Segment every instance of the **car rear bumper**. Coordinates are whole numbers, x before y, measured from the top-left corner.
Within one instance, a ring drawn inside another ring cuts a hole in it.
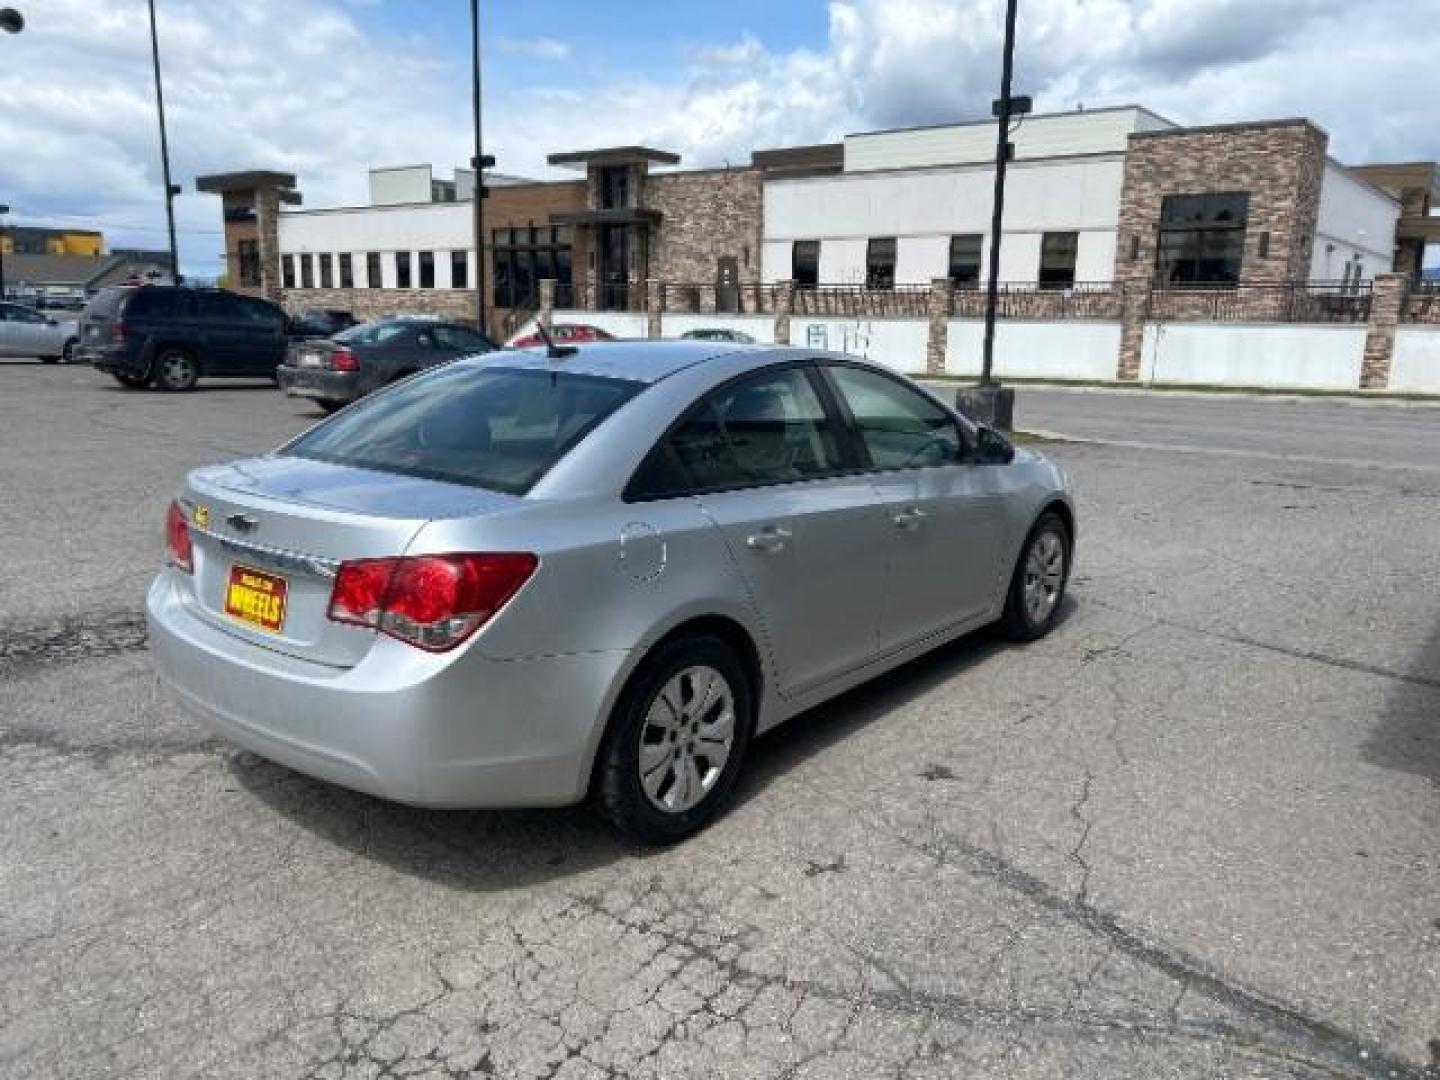
[[[288,364],[282,364],[277,369],[277,381],[287,395],[334,402],[350,402],[362,396],[357,373],[328,371],[324,369],[295,367]]]
[[[76,362],[88,364],[103,372],[136,376],[145,375],[148,371],[148,362],[139,350],[90,345],[81,343],[74,349],[73,358]]]
[[[179,570],[164,570],[151,587],[146,604],[150,647],[157,671],[196,717],[227,740],[295,770],[363,792],[412,805],[442,807],[561,806],[584,798],[609,690],[626,667],[627,653],[621,651],[501,661],[489,659],[473,647],[435,656],[380,636],[360,664],[344,670],[294,658],[241,640],[197,613],[176,581]]]

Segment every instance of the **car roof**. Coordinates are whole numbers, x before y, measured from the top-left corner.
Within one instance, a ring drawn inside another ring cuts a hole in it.
[[[633,341],[611,341],[564,344],[566,356],[550,359],[543,345],[503,350],[485,355],[486,366],[522,370],[549,370],[608,377],[650,384],[684,369],[714,358],[749,352],[764,353],[781,351],[749,345],[699,340]]]

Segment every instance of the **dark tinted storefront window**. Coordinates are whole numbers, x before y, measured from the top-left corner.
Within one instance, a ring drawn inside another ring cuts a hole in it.
[[[451,252],[451,287],[457,289],[463,289],[468,287],[468,263],[467,252],[463,250],[456,250]]]
[[[792,278],[798,287],[812,287],[818,285],[820,245],[820,241],[795,241],[792,247]]]
[[[258,248],[258,242],[254,240],[240,240],[237,245],[240,285],[244,287],[258,287],[261,283],[260,264]]]
[[[953,235],[950,240],[948,276],[956,287],[972,288],[978,285],[980,278],[982,234]]]
[[[423,289],[433,289],[435,285],[434,253],[429,251],[421,251],[419,255],[419,287]]]
[[[319,255],[319,279],[321,287],[328,289],[333,287],[333,256],[328,253]]]
[[[288,254],[282,257],[282,283],[284,288],[289,289],[295,288],[295,256]]]
[[[1043,288],[1071,288],[1075,284],[1078,247],[1078,233],[1072,232],[1043,233],[1039,271],[1039,285]]]
[[[354,287],[352,260],[351,253],[342,253],[337,256],[338,260],[339,287],[343,289],[350,289]]]
[[[1163,200],[1157,254],[1156,277],[1159,284],[1235,284],[1240,278],[1248,213],[1248,192],[1166,196]]]
[[[396,287],[402,289],[409,289],[412,285],[412,254],[406,250],[405,252],[395,252],[396,270]]]
[[[380,253],[370,251],[366,256],[367,287],[376,289],[381,288],[383,284]]]
[[[314,288],[314,282],[313,256],[307,253],[300,256],[301,274],[301,287],[307,289]]]
[[[892,238],[872,238],[867,242],[866,287],[872,289],[893,289],[895,282],[896,248],[896,239]]]
[[[572,284],[572,235],[569,226],[525,226],[492,230],[493,303],[496,308],[524,308],[538,306],[539,280],[551,278],[564,287]]]

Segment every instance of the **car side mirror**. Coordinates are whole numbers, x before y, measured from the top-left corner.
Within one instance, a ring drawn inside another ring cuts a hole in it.
[[[1013,461],[1015,454],[1014,447],[1006,437],[992,428],[981,426],[978,430],[976,448],[973,460],[980,464],[1008,464]]]

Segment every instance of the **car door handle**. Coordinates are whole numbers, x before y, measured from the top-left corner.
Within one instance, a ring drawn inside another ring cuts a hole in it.
[[[904,529],[914,529],[918,527],[924,518],[928,517],[928,512],[922,508],[911,506],[896,512],[892,517],[892,522],[898,527]]]
[[[752,549],[767,552],[778,552],[785,547],[792,536],[790,530],[781,527],[769,526],[754,534],[749,535],[746,539],[746,545]]]

